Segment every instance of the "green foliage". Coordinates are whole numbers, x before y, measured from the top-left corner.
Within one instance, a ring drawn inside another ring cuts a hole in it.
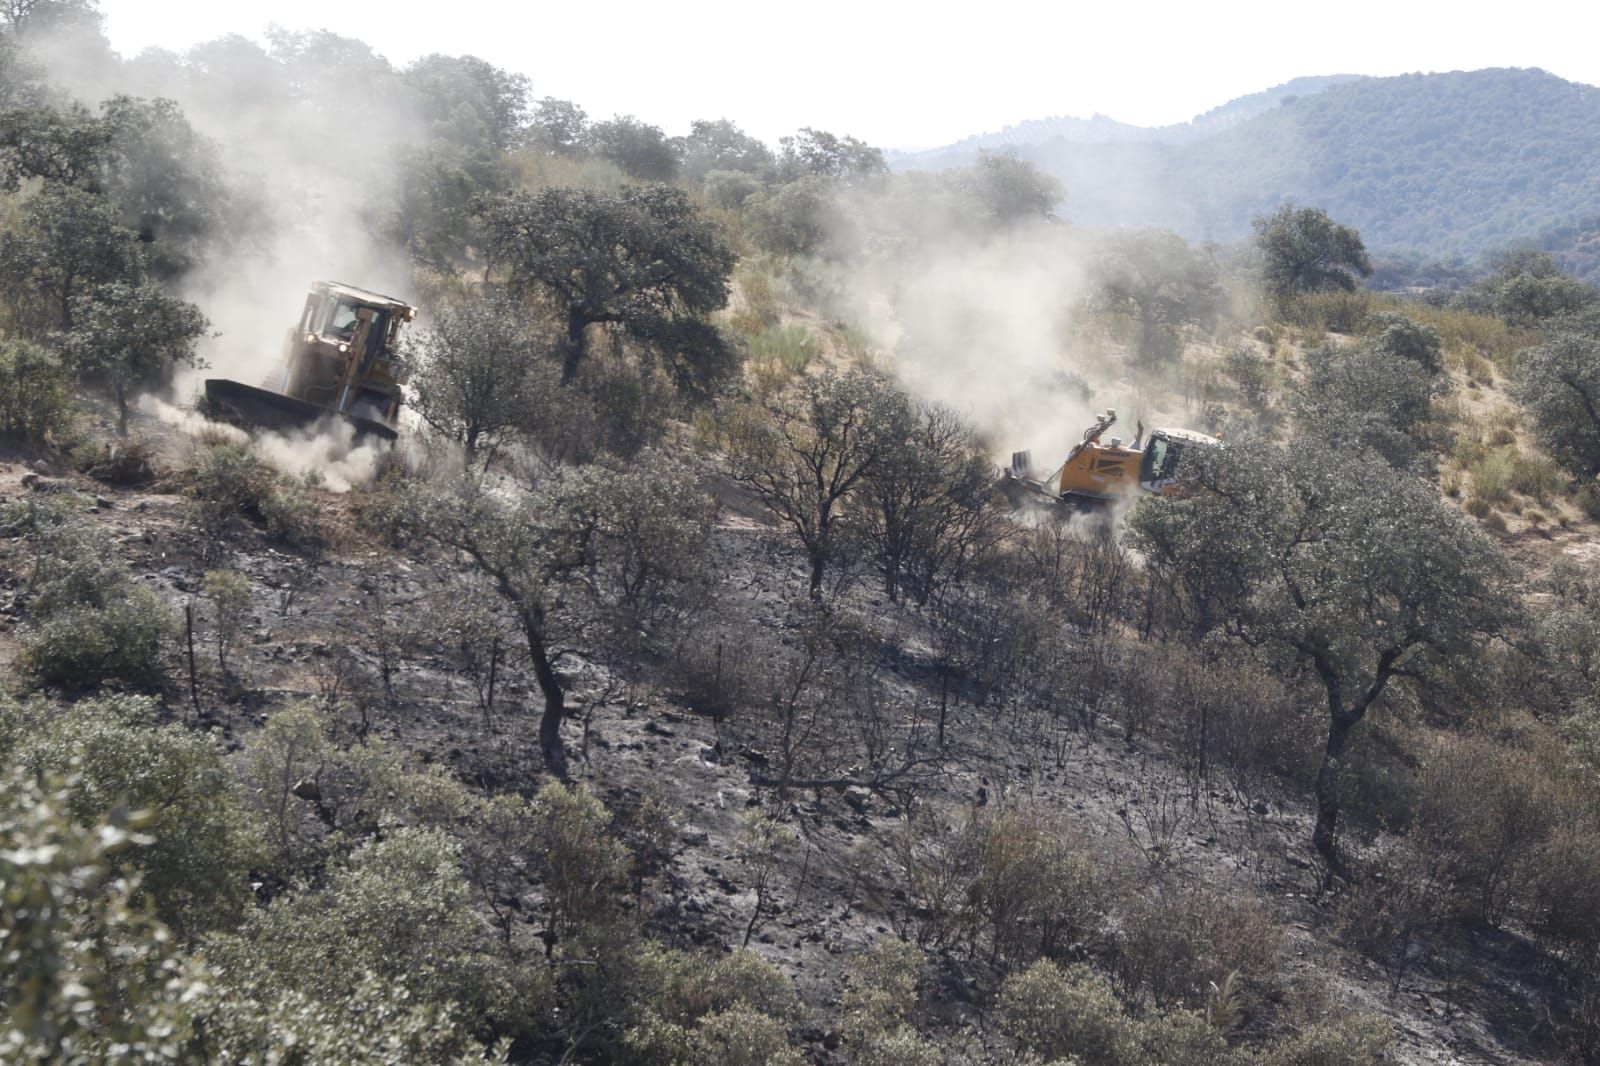
[[[1178,353],[1181,329],[1188,323],[1207,325],[1215,320],[1221,301],[1220,272],[1214,260],[1204,252],[1192,249],[1178,235],[1157,229],[1116,234],[1109,239],[1102,255],[1097,257],[1095,269],[1099,272],[1100,301],[1115,313],[1127,315],[1138,327],[1136,357],[1145,366],[1156,366],[1174,359]]]
[[[625,847],[608,834],[612,814],[583,786],[570,787],[553,781],[542,788],[533,800],[531,828],[541,861],[547,871],[547,897],[551,915],[551,927],[556,936],[564,935],[609,909],[609,901],[617,896],[626,881],[627,859]]]
[[[1392,1028],[1380,1019],[1369,1016],[1354,1016],[1349,1018],[1315,1022],[1305,1027],[1301,1031],[1274,1044],[1262,1059],[1263,1066],[1382,1066],[1390,1062],[1394,1036]]]
[[[554,347],[547,329],[525,309],[494,293],[480,293],[436,309],[428,325],[412,338],[410,404],[435,432],[463,448],[468,466],[474,466],[482,452],[486,462],[529,421],[529,410],[554,383],[539,373],[541,358]]]
[[[1135,1063],[1138,1048],[1137,1029],[1107,984],[1081,965],[1063,969],[1050,960],[1041,960],[1022,972],[1007,979],[1001,991],[1000,1002],[1004,1028],[1024,1048],[1048,1060],[1074,1058],[1083,1062],[1118,1066]]]
[[[1600,474],[1600,340],[1585,334],[1558,332],[1543,344],[1525,353],[1510,388],[1514,398],[1527,408],[1540,441],[1564,468],[1587,479]]]
[[[59,359],[48,349],[20,340],[0,341],[0,437],[24,443],[42,443],[48,440],[59,441],[71,427],[73,411],[69,376]]]
[[[1306,370],[1297,404],[1297,415],[1303,429],[1319,436],[1334,448],[1368,448],[1398,468],[1408,467],[1429,451],[1433,427],[1432,402],[1447,386],[1435,369],[1428,369],[1426,357],[1431,350],[1433,363],[1437,364],[1437,343],[1408,347],[1409,327],[1389,325],[1378,336],[1349,348],[1326,343],[1305,353]],[[1420,361],[1409,354],[1414,350],[1424,358]]]
[[[1128,519],[1132,543],[1186,593],[1195,623],[1292,657],[1314,670],[1328,697],[1329,739],[1317,786],[1319,809],[1316,843],[1331,862],[1339,804],[1332,787],[1352,729],[1397,676],[1415,675],[1474,653],[1477,640],[1510,624],[1511,610],[1504,591],[1508,567],[1496,549],[1429,487],[1390,469],[1381,461],[1303,437],[1284,450],[1243,440],[1200,457],[1193,474],[1203,489],[1191,497],[1144,500]]]
[[[531,145],[541,151],[567,156],[575,156],[582,153],[588,139],[588,125],[587,116],[583,109],[572,102],[546,96],[535,106],[528,137]]]
[[[818,254],[839,240],[850,228],[850,219],[838,201],[836,186],[831,179],[817,175],[804,175],[745,200],[753,239],[762,249],[780,256]]]
[[[1263,282],[1267,292],[1280,301],[1296,293],[1355,289],[1355,276],[1371,275],[1372,268],[1360,236],[1354,228],[1334,222],[1325,211],[1313,208],[1298,208],[1287,204],[1274,213],[1256,218],[1253,223],[1256,245],[1262,257]]]
[[[1061,183],[1011,152],[993,153],[982,150],[974,166],[955,175],[954,179],[961,190],[972,198],[983,221],[989,225],[1008,226],[1024,222],[1052,219],[1063,194]]]
[[[882,151],[853,137],[837,135],[808,127],[781,139],[778,163],[781,177],[787,182],[807,175],[839,180],[848,183],[859,183],[888,172]]]
[[[681,1063],[709,1061],[737,1064],[766,1062],[797,1063],[805,1061],[790,1050],[786,1026],[800,1016],[800,1005],[792,982],[781,971],[752,952],[740,950],[721,956],[688,955],[649,947],[636,960],[630,986],[641,999],[639,1020],[625,1032],[623,1042],[634,1061],[651,1066],[677,1066]]]
[[[708,203],[715,207],[729,211],[739,210],[765,187],[755,175],[740,171],[712,170],[705,175],[700,189]]]
[[[1600,303],[1600,292],[1561,270],[1549,254],[1529,249],[1503,254],[1497,258],[1494,271],[1477,285],[1474,297],[1512,327],[1538,328],[1565,317],[1577,315]]]
[[[925,964],[924,954],[915,945],[885,937],[879,940],[870,952],[851,960],[849,983],[840,1004],[841,1028],[847,1041],[865,1061],[885,1063],[899,1061],[904,1049],[892,1054],[890,1048],[908,1038],[915,1042],[914,1023],[918,997],[919,974]]]
[[[745,1008],[736,1009],[711,1015],[702,1020],[694,1035],[692,1060],[705,1066],[804,1066],[806,1059],[790,1046],[787,1030],[782,1023],[772,1018]]]
[[[140,826],[154,836],[152,843],[109,857],[110,869],[119,874],[136,874],[139,887],[129,894],[133,903],[148,899],[162,919],[183,933],[236,925],[249,899],[247,874],[260,856],[258,837],[245,812],[240,791],[214,740],[176,724],[158,725],[155,702],[147,698],[120,697],[82,701],[65,710],[33,708],[31,729],[13,743],[0,748],[0,756],[45,778],[66,775],[66,811],[85,826],[119,805],[145,812]]]
[[[50,184],[24,202],[17,225],[0,234],[0,281],[4,281],[5,299],[12,321],[25,335],[42,336],[52,329],[71,330],[79,296],[97,285],[136,280],[141,268],[136,234],[122,224],[115,206],[104,197],[74,186]]]
[[[162,650],[176,627],[171,612],[149,588],[134,581],[115,549],[95,527],[63,508],[33,504],[12,510],[5,521],[34,540],[33,568],[23,598],[30,623],[23,636],[26,661],[42,681],[76,687],[89,687],[109,681],[146,683],[155,675]]]
[[[711,174],[746,175],[760,187],[761,180],[772,175],[776,159],[766,144],[742,131],[737,125],[725,119],[712,121],[696,120],[691,123],[690,134],[675,141],[682,163],[684,177],[690,181],[701,181],[707,189],[708,199],[717,200],[711,194]]]
[[[615,163],[630,177],[638,181],[657,182],[671,182],[678,175],[679,161],[677,153],[660,128],[630,116],[618,116],[611,119],[590,125],[587,132],[587,144],[594,153]]]
[[[139,385],[159,383],[161,374],[174,364],[193,365],[198,361],[195,346],[210,324],[194,305],[168,295],[158,284],[112,282],[97,286],[71,300],[71,328],[63,340],[63,350],[69,363],[84,377],[109,383],[119,404],[119,432],[126,434],[129,392]]]
[[[539,293],[551,299],[567,324],[567,345],[561,384],[572,384],[588,352],[587,330],[598,325],[614,328],[653,351],[670,369],[674,381],[689,391],[710,392],[728,368],[726,351],[718,336],[700,318],[725,306],[735,256],[716,229],[678,188],[655,184],[627,187],[613,196],[583,190],[548,188],[532,194],[518,193],[496,200],[487,207],[488,255],[506,274],[513,291]]]
[[[211,570],[204,573],[203,590],[211,605],[214,619],[219,665],[225,674],[229,670],[227,662],[229,652],[235,648],[244,626],[248,621],[251,598],[251,588],[248,578],[238,572]]]
[[[469,1028],[491,1022],[503,1032],[517,1032],[538,1004],[528,997],[537,991],[529,976],[506,964],[474,910],[472,888],[461,875],[459,847],[438,830],[398,828],[381,838],[361,845],[331,871],[324,886],[302,885],[251,916],[237,935],[217,935],[208,942],[207,957],[235,986],[250,987],[268,999],[299,992],[320,1003],[351,1004],[369,975],[404,987],[421,1008],[455,1008]]]
[[[0,782],[0,894],[0,957],[12,978],[0,993],[0,1057],[15,1063],[103,1062],[108,1061],[181,1062],[189,1000],[204,991],[203,974],[172,951],[168,931],[129,902],[139,885],[114,873],[110,857],[150,842],[140,831],[144,819],[121,805],[108,810],[102,819],[85,825],[70,814],[73,782],[8,770]]]

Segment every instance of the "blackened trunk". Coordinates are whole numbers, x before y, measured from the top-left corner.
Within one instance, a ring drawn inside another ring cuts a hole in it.
[[[1317,806],[1317,818],[1313,834],[1313,845],[1328,865],[1330,875],[1343,873],[1343,865],[1337,851],[1337,829],[1340,810],[1336,778],[1347,749],[1350,732],[1360,718],[1336,709],[1331,717],[1324,755],[1315,780],[1315,794]]]
[[[821,552],[817,551],[811,554],[811,565],[809,590],[811,600],[820,602],[822,598],[822,592],[824,577],[826,556]]]
[[[566,762],[559,729],[564,717],[564,691],[542,642],[530,631],[529,647],[537,681],[544,700],[544,706],[539,725],[539,741],[542,756],[546,766],[555,776],[565,779]]]
[[[560,382],[563,387],[570,385],[575,379],[580,365],[586,353],[585,345],[586,337],[587,319],[578,306],[570,306],[568,311],[567,328],[567,339]]]

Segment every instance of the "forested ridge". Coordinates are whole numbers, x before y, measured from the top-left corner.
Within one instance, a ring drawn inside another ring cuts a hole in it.
[[[0,1058],[7,1062],[702,1064],[1341,1066],[1467,1061],[1592,1063],[1600,1046],[1600,676],[1600,294],[1542,250],[1512,250],[1413,298],[1372,291],[1386,267],[1354,203],[1287,194],[1243,211],[1230,244],[1086,222],[1087,199],[1022,156],[989,153],[941,173],[892,172],[878,147],[810,127],[767,145],[720,116],[675,132],[533,93],[529,78],[465,55],[394,64],[357,39],[289,29],[123,58],[109,50],[92,0],[37,0],[0,8],[0,952]],[[336,419],[296,432],[236,425],[199,401],[202,375],[272,382],[309,283],[330,277],[391,292],[422,309],[403,343],[406,415],[393,446],[356,438]],[[1172,493],[1021,506],[995,460],[1021,447],[1052,467],[1107,406],[1124,443],[1164,425],[1221,438],[1185,449]],[[1338,84],[1232,129],[1318,118],[1358,151],[1385,89],[1375,80]]]
[[[1468,260],[1544,238],[1548,231],[1592,217],[1600,139],[1600,90],[1536,70],[1498,69],[1347,80],[1277,97],[1277,105],[1207,136],[1180,126],[1151,131],[1146,144],[1123,134],[1116,144],[1090,142],[1087,135],[1052,140],[1047,129],[1010,144],[1020,155],[1064,181],[1072,219],[1087,225],[1147,225],[1174,228],[1192,240],[1235,241],[1247,232],[1251,217],[1287,201],[1316,204],[1358,227],[1374,251]],[[973,151],[940,150],[932,157],[955,162],[970,161]],[[1588,261],[1574,259],[1568,266],[1588,273]],[[1135,192],[1117,188],[1131,179]]]

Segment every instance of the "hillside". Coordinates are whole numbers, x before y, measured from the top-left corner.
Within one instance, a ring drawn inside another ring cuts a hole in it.
[[[1281,104],[1287,98],[1312,95],[1336,84],[1359,79],[1359,75],[1330,75],[1297,78],[1278,86],[1228,101],[1186,122],[1157,127],[1140,127],[1098,114],[1089,119],[1064,116],[1022,121],[999,131],[972,136],[946,147],[916,152],[890,153],[890,162],[898,167],[929,169],[969,164],[977,151],[1022,148],[1059,140],[1074,144],[1139,143],[1182,144],[1200,140],[1244,122]]]
[[[1536,252],[1512,258],[1448,303],[1362,289],[1362,236],[1312,208],[1279,212],[1249,255],[1225,256],[1170,232],[1062,225],[1049,178],[1004,155],[941,174],[891,172],[873,145],[810,126],[770,147],[724,118],[673,135],[625,114],[602,120],[477,57],[431,55],[397,66],[358,39],[289,30],[119,60],[96,35],[93,3],[0,10],[0,957],[0,1061],[26,1063],[292,1063],[298,1066],[1373,1066],[1600,1062],[1600,410],[1600,295]],[[1173,179],[1165,167],[1365,81],[1278,105],[1202,142],[1111,145],[1146,190]],[[996,463],[1030,447],[1043,469],[1069,458],[1075,484],[1026,493]],[[37,10],[77,20],[60,53],[34,47]],[[214,377],[280,394],[235,407]]]
[[[1268,98],[1278,106],[1186,142],[1155,136],[1138,139],[1122,134],[1095,144],[1040,128],[1040,137],[1009,138],[1019,155],[1062,180],[1066,191],[1063,214],[1078,224],[1093,226],[1155,226],[1171,228],[1193,240],[1235,241],[1247,235],[1251,218],[1286,201],[1315,205],[1359,229],[1373,250],[1470,257],[1534,238],[1590,213],[1600,186],[1600,91],[1535,70],[1504,69],[1345,80],[1312,94]],[[916,165],[955,166],[976,155],[977,146],[925,153]]]

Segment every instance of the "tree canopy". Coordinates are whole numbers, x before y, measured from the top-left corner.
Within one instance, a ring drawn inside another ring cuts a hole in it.
[[[538,293],[551,298],[566,321],[567,343],[561,383],[573,382],[588,352],[588,330],[595,325],[612,326],[636,340],[663,345],[692,365],[717,364],[727,359],[717,334],[688,324],[726,305],[735,255],[714,224],[695,207],[681,188],[653,184],[626,187],[614,196],[573,188],[546,188],[534,193],[517,193],[497,199],[487,209],[489,255],[514,291]]]
[[[1334,222],[1325,211],[1314,208],[1297,208],[1289,203],[1270,215],[1258,217],[1253,224],[1256,245],[1261,254],[1264,285],[1270,294],[1281,299],[1293,293],[1355,289],[1357,278],[1372,274],[1372,267],[1359,234],[1353,228]]]
[[[1301,438],[1281,450],[1267,443],[1241,441],[1205,454],[1190,472],[1198,482],[1194,495],[1147,499],[1129,517],[1131,536],[1164,580],[1180,583],[1192,603],[1197,626],[1308,667],[1323,687],[1327,719],[1326,743],[1317,779],[1316,849],[1337,869],[1336,838],[1341,805],[1338,782],[1352,731],[1395,680],[1423,678],[1439,666],[1471,657],[1483,637],[1499,632],[1511,617],[1504,589],[1508,571],[1500,552],[1472,523],[1440,500],[1434,489],[1355,449],[1332,449],[1315,438]]]

